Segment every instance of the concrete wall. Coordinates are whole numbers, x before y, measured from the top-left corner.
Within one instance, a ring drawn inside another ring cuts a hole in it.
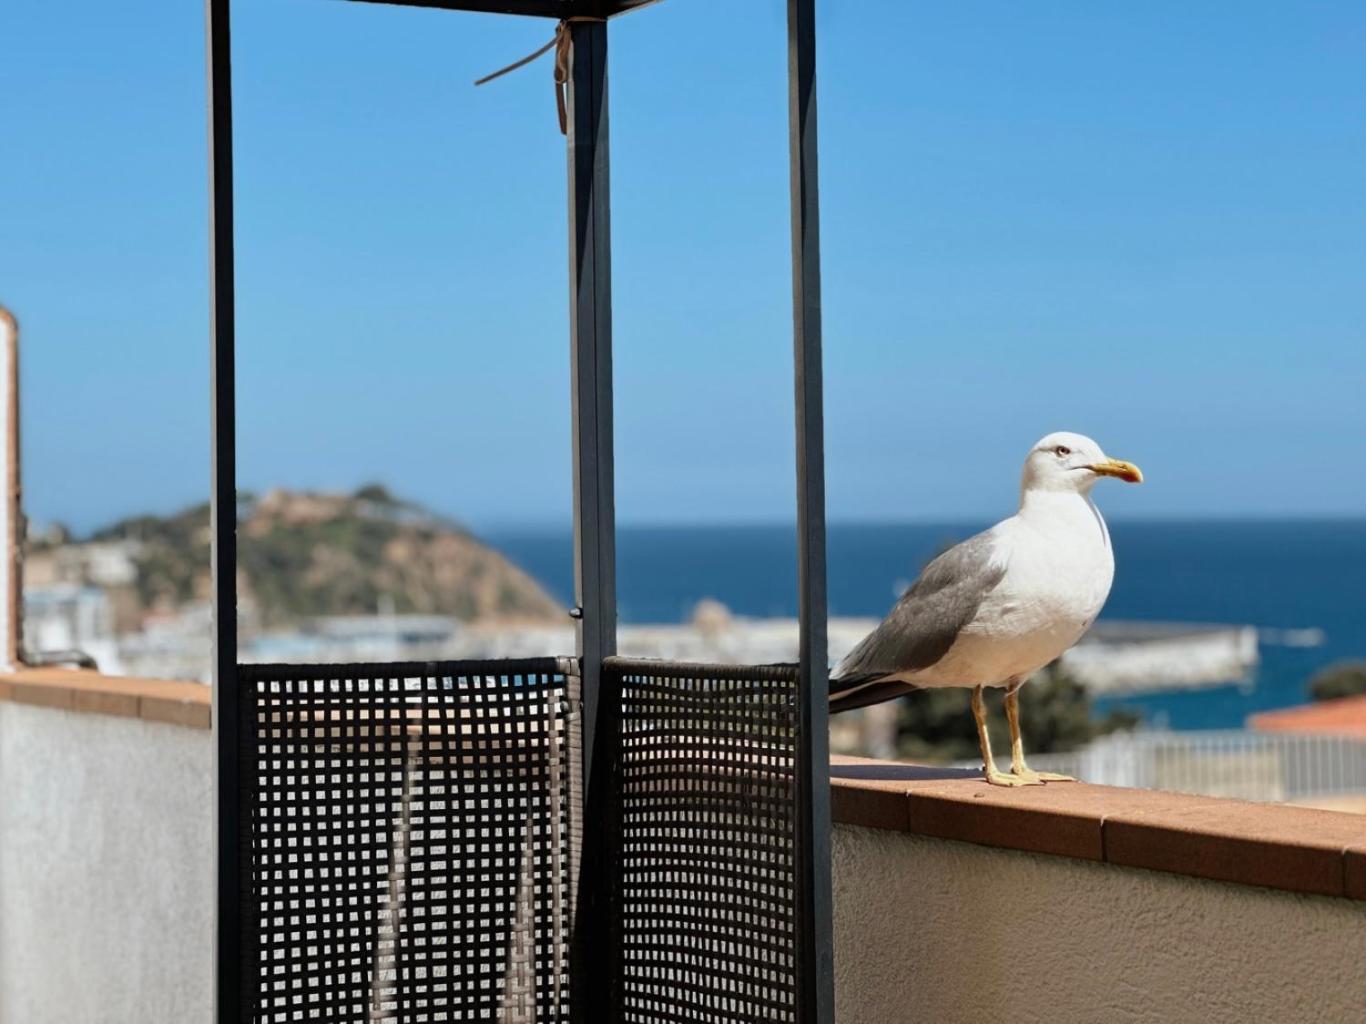
[[[842,825],[835,830],[836,992],[838,1024],[1112,1024],[1333,1024],[1366,1021],[1366,906],[1346,899],[1304,896],[1055,857],[1040,856]]]
[[[204,1024],[212,1021],[210,732],[204,730],[96,714],[84,714],[0,701],[0,1021],[10,1024]]]

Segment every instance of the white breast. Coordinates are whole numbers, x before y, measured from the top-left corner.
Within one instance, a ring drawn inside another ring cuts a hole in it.
[[[972,623],[962,631],[950,650],[938,664],[915,677],[915,682],[930,686],[1004,685],[1012,679],[1028,675],[1056,659],[1085,633],[1106,602],[1113,578],[1114,564],[1108,531],[1098,510],[1083,495],[1053,495],[1045,503],[1028,506],[1000,527],[1000,556],[1008,561],[1006,575],[980,606]]]

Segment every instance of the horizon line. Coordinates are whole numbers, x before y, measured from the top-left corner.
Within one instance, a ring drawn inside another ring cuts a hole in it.
[[[1182,514],[1106,517],[1109,525],[1274,524],[1319,523],[1366,524],[1366,512],[1356,513],[1308,513]],[[796,529],[795,519],[743,519],[728,520],[691,520],[645,519],[618,521],[616,529],[706,529],[711,528]],[[972,526],[997,522],[994,517],[946,516],[918,518],[871,518],[827,517],[826,527]],[[476,531],[528,530],[573,531],[573,521],[510,521],[466,522],[461,524]]]

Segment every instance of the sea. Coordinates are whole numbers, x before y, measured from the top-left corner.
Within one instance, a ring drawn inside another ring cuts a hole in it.
[[[1148,726],[1181,730],[1241,728],[1249,714],[1307,702],[1307,682],[1319,669],[1341,660],[1366,659],[1366,520],[1334,521],[1120,522],[1110,524],[1117,564],[1115,583],[1102,617],[1123,620],[1250,625],[1260,630],[1261,663],[1252,680],[1196,690],[1141,693],[1096,701],[1097,715],[1119,706],[1139,712]],[[673,623],[687,621],[699,600],[713,598],[745,617],[794,617],[797,609],[795,527],[779,525],[620,526],[617,537],[619,612],[623,623]],[[988,524],[834,524],[828,526],[829,610],[831,616],[882,617],[930,558]],[[492,530],[483,537],[569,604],[573,587],[572,532],[567,529]]]

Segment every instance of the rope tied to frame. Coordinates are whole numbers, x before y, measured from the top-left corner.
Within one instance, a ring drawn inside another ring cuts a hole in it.
[[[559,125],[562,136],[567,134],[568,121],[567,106],[567,88],[572,50],[572,37],[570,26],[575,23],[605,23],[605,18],[585,16],[574,16],[559,21],[553,38],[541,48],[521,59],[476,81],[474,86],[481,86],[522,68],[535,61],[554,48],[555,56],[553,75]]]

